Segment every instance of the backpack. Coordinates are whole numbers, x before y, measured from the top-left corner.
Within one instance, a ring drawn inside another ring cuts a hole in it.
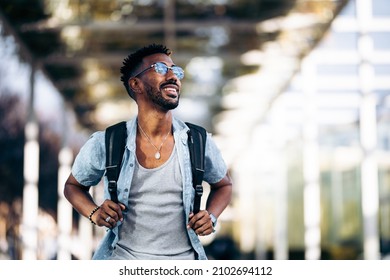
[[[117,181],[119,177],[120,169],[126,142],[127,135],[126,122],[124,121],[106,128],[105,136],[106,158],[106,176],[108,180],[108,190],[112,201],[118,203],[117,188]],[[202,183],[204,174],[204,161],[206,138],[206,131],[203,127],[190,123],[186,122],[186,124],[190,129],[188,132],[188,145],[190,154],[193,182],[193,186],[195,190],[195,194],[193,211],[195,214],[199,212],[200,208],[201,198],[203,191]]]

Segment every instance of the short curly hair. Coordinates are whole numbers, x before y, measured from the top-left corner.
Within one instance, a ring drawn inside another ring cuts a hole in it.
[[[120,69],[121,76],[121,80],[125,87],[130,97],[135,100],[135,96],[133,91],[129,86],[128,81],[134,74],[134,72],[141,64],[144,57],[155,54],[160,53],[170,56],[173,53],[166,46],[159,44],[151,44],[151,45],[143,47],[137,50],[126,57],[123,61],[123,65]]]

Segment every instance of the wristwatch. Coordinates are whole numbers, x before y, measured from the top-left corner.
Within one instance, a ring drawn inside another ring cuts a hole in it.
[[[213,228],[213,233],[215,230],[215,228],[217,224],[217,218],[211,213],[209,213],[209,217],[210,216]]]

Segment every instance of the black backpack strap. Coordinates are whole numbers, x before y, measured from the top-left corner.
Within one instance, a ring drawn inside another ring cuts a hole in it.
[[[106,174],[108,181],[108,190],[110,194],[112,201],[118,203],[117,188],[117,180],[118,180],[126,141],[127,133],[126,126],[126,122],[123,121],[107,128],[105,134],[106,160]]]
[[[191,161],[193,181],[193,186],[195,190],[195,194],[193,211],[195,214],[199,212],[200,208],[201,198],[203,191],[202,183],[204,174],[204,163],[206,140],[206,130],[202,127],[186,122],[186,124],[190,129],[188,132],[188,142]]]

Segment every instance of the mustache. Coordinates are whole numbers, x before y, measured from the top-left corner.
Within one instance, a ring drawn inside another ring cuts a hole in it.
[[[173,80],[171,80],[166,82],[162,84],[161,83],[161,87],[163,87],[169,85],[174,85],[178,87],[179,87],[177,83]]]

